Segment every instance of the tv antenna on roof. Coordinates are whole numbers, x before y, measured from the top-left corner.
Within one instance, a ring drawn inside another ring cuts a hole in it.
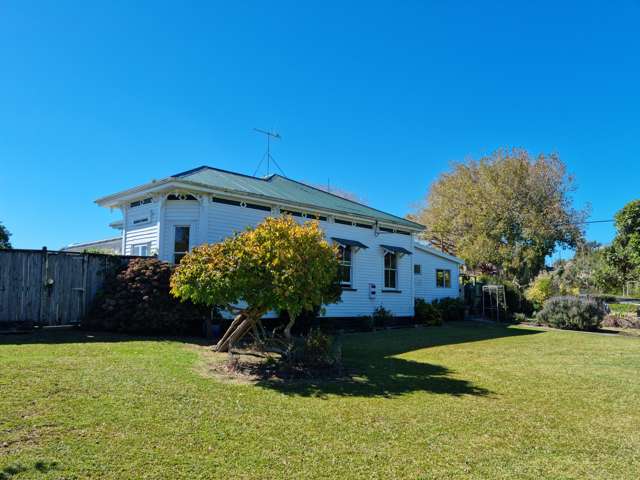
[[[267,147],[266,151],[258,165],[253,175],[255,177],[266,157],[267,173],[266,171],[268,177],[270,170],[270,163],[273,162],[274,164],[282,174],[285,178],[287,176],[282,169],[273,157],[270,152],[270,148],[271,138],[279,140],[282,138],[280,134],[274,131],[269,131],[257,128],[253,130],[266,136],[267,142]]]

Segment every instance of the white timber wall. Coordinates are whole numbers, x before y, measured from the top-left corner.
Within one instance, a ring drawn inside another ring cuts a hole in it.
[[[132,245],[148,245],[151,252],[159,252],[159,246],[160,205],[156,200],[151,203],[134,207],[125,206],[123,224],[123,255],[132,255]]]
[[[380,244],[402,247],[412,251],[412,238],[408,235],[381,232],[377,237],[373,230],[352,226],[320,221],[320,226],[324,229],[328,241],[333,237],[359,241],[370,248],[357,250],[353,255],[352,286],[353,290],[344,290],[341,303],[326,306],[325,317],[351,317],[371,314],[376,307],[383,306],[397,316],[413,316],[412,263],[411,255],[400,256],[398,260],[398,292],[383,292],[384,280],[384,251]],[[219,242],[228,236],[258,224],[265,218],[274,214],[269,212],[231,205],[210,202],[209,206],[207,242],[212,243]],[[369,283],[375,284],[377,289],[377,297],[373,299],[369,298]],[[304,222],[304,218],[294,217],[297,221]]]
[[[319,222],[329,241],[335,237],[361,242],[369,248],[354,250],[352,261],[352,290],[345,290],[342,295],[342,302],[326,306],[325,317],[349,317],[369,315],[380,305],[396,316],[412,316],[414,311],[413,304],[414,295],[413,264],[415,255],[418,251],[414,249],[412,236],[381,231],[376,234],[375,230],[335,223],[328,220]],[[212,202],[209,197],[203,196],[197,200],[180,200],[154,199],[153,203],[125,210],[125,254],[130,254],[132,244],[148,242],[161,260],[173,262],[175,226],[190,226],[190,249],[202,243],[216,243],[233,234],[258,224],[266,217],[279,215],[277,207],[272,212],[239,206]],[[398,256],[397,291],[384,291],[384,245],[402,247],[415,253]],[[445,265],[452,265],[452,293],[439,292],[442,296],[457,296],[457,264],[448,261]],[[133,218],[143,217],[148,214],[151,220],[149,224],[133,225]],[[375,284],[377,293],[375,298],[369,297],[369,284]],[[423,265],[423,277],[428,277],[428,267]],[[433,288],[435,288],[435,269],[433,275]],[[303,223],[305,218],[293,217]]]
[[[190,226],[190,231],[189,239],[190,241],[190,249],[200,244],[205,243],[201,237],[200,226],[201,202],[194,200],[165,200],[164,205],[161,224],[161,235],[162,239],[159,257],[162,260],[172,262],[174,252],[175,226]]]
[[[437,299],[451,297],[455,298],[459,297],[459,264],[451,260],[441,257],[416,247],[414,254],[414,263],[421,265],[421,274],[414,275],[415,293],[416,298],[421,298],[429,302]],[[437,287],[436,280],[436,269],[451,270],[451,288],[446,288]]]

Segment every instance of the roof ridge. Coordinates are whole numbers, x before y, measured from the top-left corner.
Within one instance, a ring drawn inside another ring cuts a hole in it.
[[[207,169],[229,174],[235,175],[256,180],[263,181],[269,181],[275,174],[265,177],[258,177],[251,175],[241,173],[214,167],[207,165],[204,165],[176,174],[170,176],[169,178],[178,178],[190,175],[199,171]]]

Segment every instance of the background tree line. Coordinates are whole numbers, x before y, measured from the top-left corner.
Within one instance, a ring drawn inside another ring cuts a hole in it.
[[[574,179],[556,154],[532,156],[524,149],[499,150],[481,159],[455,163],[432,184],[422,206],[410,218],[426,226],[425,240],[464,259],[469,270],[477,274],[486,274],[521,286],[534,285],[537,276],[544,291],[546,285],[556,293],[603,292],[620,292],[627,281],[640,280],[640,201],[631,202],[615,215],[616,237],[610,246],[603,246],[586,240],[584,230],[590,207],[577,208],[573,205]],[[574,258],[555,263],[551,274],[546,263],[557,247],[575,250]]]

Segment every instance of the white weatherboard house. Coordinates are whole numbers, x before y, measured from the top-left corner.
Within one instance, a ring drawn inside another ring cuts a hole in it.
[[[255,226],[268,216],[290,215],[302,221],[313,219],[319,221],[329,241],[339,245],[341,256],[340,278],[343,286],[342,303],[327,306],[325,316],[330,317],[353,317],[371,314],[376,307],[382,306],[400,318],[414,315],[414,298],[432,299],[458,296],[459,268],[463,261],[417,242],[416,237],[423,229],[422,225],[343,198],[278,175],[259,178],[204,166],[98,199],[96,203],[100,206],[121,209],[123,220],[112,225],[122,229],[122,253],[126,255],[157,255],[162,261],[177,262],[192,248],[202,243],[215,243],[249,226]]]

